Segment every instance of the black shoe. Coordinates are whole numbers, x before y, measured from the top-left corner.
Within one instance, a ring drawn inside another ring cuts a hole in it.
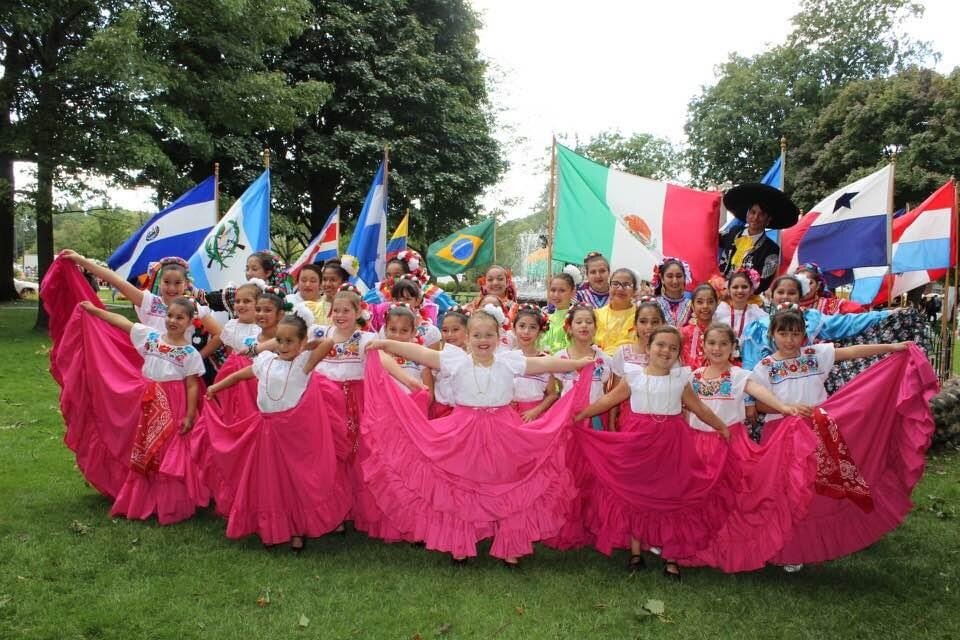
[[[679,582],[682,581],[679,565],[673,561],[664,561],[663,575],[669,579]]]
[[[641,570],[645,568],[645,561],[642,555],[636,554],[638,555],[631,555],[629,559],[627,564],[627,568],[628,572],[633,573],[637,571]]]

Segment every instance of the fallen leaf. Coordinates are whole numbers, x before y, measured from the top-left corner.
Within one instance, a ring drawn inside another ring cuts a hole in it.
[[[608,605],[605,603],[598,602],[594,604],[593,608],[596,609],[600,610],[604,610],[608,608]]]
[[[435,635],[440,636],[447,634],[451,630],[453,625],[450,623],[442,623],[437,629]]]
[[[90,526],[84,523],[77,520],[73,520],[70,525],[70,530],[77,535],[85,535],[91,531]]]
[[[422,634],[416,633],[412,636],[411,640],[423,640],[423,639],[421,635]]]
[[[12,601],[13,597],[9,594],[0,595],[0,608],[2,608]]]
[[[298,621],[298,627],[305,628],[309,626],[310,621],[308,617],[303,614],[301,614]]]
[[[257,598],[256,603],[259,607],[263,608],[269,605],[271,601],[270,598],[270,592],[268,588]]]
[[[520,616],[524,615],[526,609],[522,606],[518,606],[516,607],[515,608],[515,612]]]
[[[665,606],[663,601],[659,600],[649,599],[642,607],[652,614],[658,616],[662,616],[665,612]]]

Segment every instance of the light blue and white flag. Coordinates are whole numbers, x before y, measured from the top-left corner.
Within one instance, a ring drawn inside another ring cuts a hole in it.
[[[255,180],[209,233],[189,260],[190,274],[196,286],[207,291],[223,289],[231,283],[238,284],[246,281],[246,261],[251,254],[269,249],[270,172],[266,170]]]
[[[359,264],[358,278],[368,290],[373,288],[385,277],[387,209],[386,170],[385,163],[381,162],[379,169],[373,180],[346,253],[357,258]]]
[[[216,223],[217,217],[215,192],[216,186],[215,178],[211,176],[181,196],[173,203],[153,216],[134,234],[123,243],[107,260],[108,266],[124,279],[130,279],[147,273],[149,264],[169,256],[187,257],[192,255]]]

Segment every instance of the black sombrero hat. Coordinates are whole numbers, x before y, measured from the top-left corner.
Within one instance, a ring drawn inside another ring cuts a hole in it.
[[[771,186],[760,183],[744,183],[730,189],[724,194],[723,199],[724,206],[740,220],[745,222],[747,212],[754,205],[758,205],[771,216],[768,228],[777,229],[784,229],[795,225],[799,218],[799,209],[785,193]]]

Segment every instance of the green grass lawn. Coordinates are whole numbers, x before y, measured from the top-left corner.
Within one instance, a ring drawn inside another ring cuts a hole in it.
[[[793,576],[775,568],[744,575],[726,575],[710,570],[686,570],[682,585],[666,582],[654,568],[631,576],[624,571],[625,555],[608,558],[589,550],[561,553],[540,548],[519,572],[510,572],[487,557],[459,570],[445,556],[407,545],[385,545],[355,533],[311,541],[303,555],[295,556],[285,549],[264,550],[254,538],[237,543],[224,538],[224,523],[210,512],[171,527],[108,518],[109,502],[85,485],[62,441],[63,427],[57,408],[57,387],[47,372],[49,339],[32,331],[35,301],[0,307],[0,332],[4,365],[0,370],[0,638],[422,638],[684,638],[959,638],[960,627],[960,455],[931,455],[926,475],[914,496],[918,506],[902,527],[870,549],[846,559],[808,568]],[[640,619],[635,612],[651,598],[665,604],[665,617]]]

